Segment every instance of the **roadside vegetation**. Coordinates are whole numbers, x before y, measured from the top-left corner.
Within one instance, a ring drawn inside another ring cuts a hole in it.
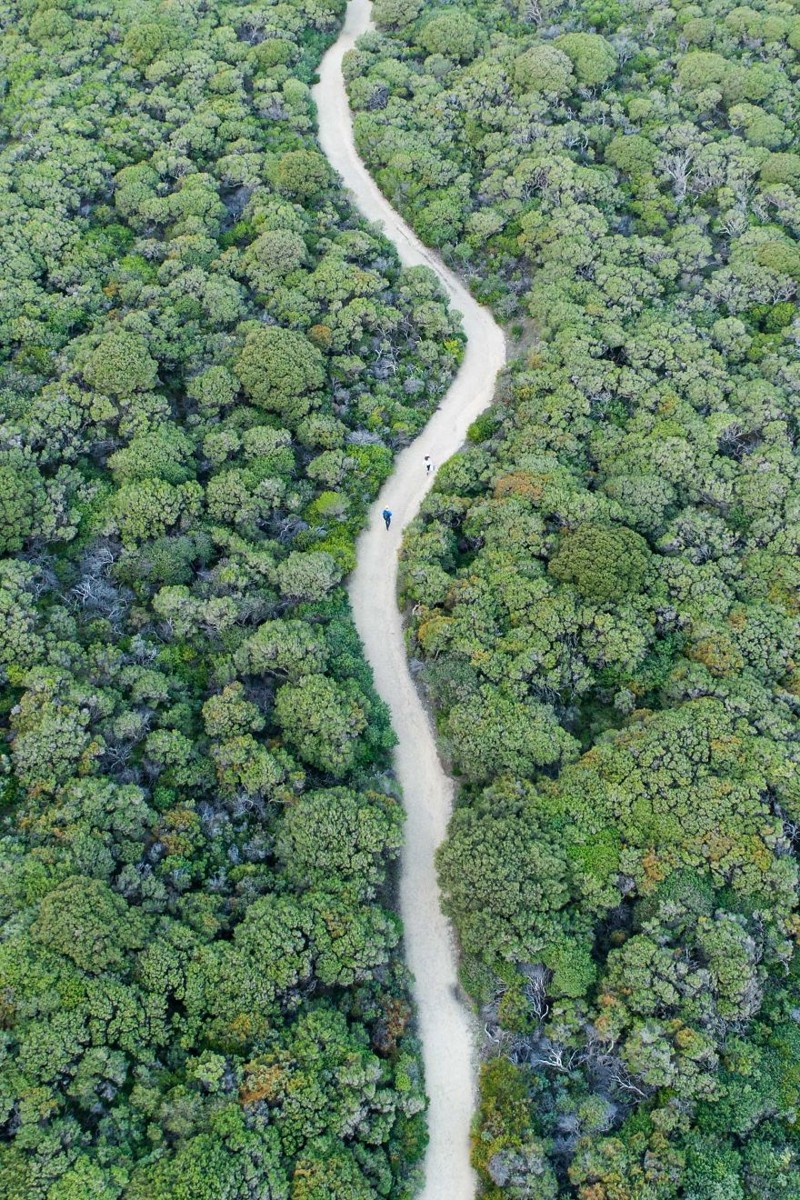
[[[354,538],[397,449],[425,423],[460,359],[462,340],[429,271],[401,271],[393,249],[349,208],[316,144],[309,81],[342,16],[342,3],[41,2],[23,0],[4,23],[1,127],[0,450],[0,812],[0,1029],[0,1196],[12,1200],[348,1200],[411,1196],[413,1165],[424,1147],[424,1094],[389,874],[402,838],[402,809],[387,767],[393,735],[360,650],[341,581],[354,562]]]
[[[799,646],[798,396],[800,157],[797,152],[800,15],[796,3],[582,3],[423,5],[417,0],[375,0],[379,32],[365,37],[346,63],[360,149],[388,197],[531,348],[521,354],[463,452],[444,466],[405,544],[401,578],[411,645],[436,712],[439,734],[463,787],[440,863],[442,888],[463,950],[463,980],[481,1008],[490,1039],[473,1150],[485,1197],[527,1200],[787,1200],[800,1194],[800,1016],[797,883]]]

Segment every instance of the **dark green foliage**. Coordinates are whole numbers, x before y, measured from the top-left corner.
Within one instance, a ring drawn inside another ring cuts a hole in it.
[[[534,91],[557,95],[566,95],[571,91],[575,84],[571,60],[563,50],[551,45],[545,44],[531,48],[517,58],[514,64],[514,81],[525,91]]]
[[[122,330],[103,336],[82,367],[82,373],[85,380],[99,392],[115,395],[127,395],[152,388],[157,383],[157,364],[148,351],[145,339],[137,334]]]
[[[286,152],[280,157],[275,174],[275,180],[279,191],[297,200],[307,200],[321,193],[330,179],[330,172],[326,161],[323,156],[314,150],[299,149]]]
[[[347,66],[360,146],[387,193],[503,318],[516,316],[525,349],[501,385],[497,404],[470,429],[470,447],[442,470],[402,551],[402,595],[409,608],[409,639],[447,751],[464,785],[439,862],[443,894],[463,948],[462,978],[481,1005],[490,1040],[473,1153],[486,1197],[615,1200],[758,1200],[798,1193],[798,780],[799,606],[797,285],[800,202],[797,16],[791,4],[544,3],[471,8],[480,29],[474,57],[462,64],[430,57],[423,33],[437,6],[358,46]],[[446,206],[450,224],[429,216]]]
[[[474,56],[480,27],[467,10],[456,8],[448,8],[423,23],[420,34],[420,42],[428,52],[463,61],[469,60]]]
[[[276,413],[292,425],[307,413],[313,402],[309,396],[321,388],[325,380],[323,356],[304,336],[290,330],[275,327],[258,328],[249,332],[235,367],[236,373],[248,397],[258,406]]]
[[[342,16],[343,4],[175,5],[77,2],[64,7],[13,5],[2,24],[0,375],[0,802],[0,1028],[0,1195],[13,1200],[209,1200],[406,1197],[424,1141],[424,1096],[389,876],[401,842],[401,809],[388,774],[392,731],[375,693],[340,585],[368,504],[390,469],[394,451],[426,422],[459,360],[462,341],[430,271],[402,272],[390,245],[355,216],[316,145],[309,81]]]
[[[574,584],[581,596],[593,602],[617,601],[640,592],[647,570],[650,556],[645,540],[633,531],[624,527],[583,524],[561,538],[557,550],[550,559],[548,569],[557,580]]]
[[[555,39],[554,45],[564,53],[571,61],[579,83],[592,87],[606,82],[614,73],[617,67],[617,56],[612,45],[597,33],[575,32],[565,34]],[[591,14],[589,24],[595,24],[594,14]]]

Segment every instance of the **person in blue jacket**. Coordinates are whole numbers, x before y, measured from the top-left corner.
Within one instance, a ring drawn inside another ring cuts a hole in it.
[[[389,529],[391,522],[392,516],[392,512],[388,508],[384,508],[382,514],[385,524],[387,530]]]

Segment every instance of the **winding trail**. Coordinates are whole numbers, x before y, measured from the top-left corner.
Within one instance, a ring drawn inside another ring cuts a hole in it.
[[[428,1116],[430,1139],[425,1162],[425,1183],[420,1200],[473,1200],[476,1184],[469,1160],[469,1135],[475,1096],[475,1034],[473,1018],[458,996],[455,948],[451,930],[440,909],[434,854],[445,833],[452,805],[453,785],[439,762],[433,731],[408,672],[400,611],[396,602],[397,559],[403,528],[414,517],[434,477],[426,478],[422,455],[427,454],[439,465],[461,448],[468,427],[492,399],[496,374],[505,364],[505,337],[487,310],[478,305],[456,277],[415,236],[382,195],[357,154],[353,140],[352,121],[341,71],[342,57],[371,26],[369,0],[350,0],[341,36],[323,58],[315,91],[321,147],[367,219],[382,224],[405,266],[426,265],[435,271],[454,306],[461,312],[468,343],[460,372],[422,434],[398,456],[395,470],[371,510],[369,524],[357,545],[357,566],[348,584],[355,621],[374,674],[376,689],[389,706],[398,742],[394,765],[403,790],[407,815],[400,887],[407,961],[413,976],[430,1106]],[[379,514],[386,505],[394,512],[391,528],[387,533]]]

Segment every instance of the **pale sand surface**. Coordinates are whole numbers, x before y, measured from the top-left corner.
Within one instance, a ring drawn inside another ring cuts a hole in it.
[[[421,435],[397,459],[395,470],[372,508],[369,525],[358,541],[358,565],[348,584],[355,621],[375,677],[377,690],[390,707],[393,727],[400,741],[394,758],[407,813],[401,875],[401,913],[404,924],[407,960],[413,976],[430,1107],[428,1117],[430,1137],[421,1200],[473,1200],[476,1183],[469,1162],[469,1130],[475,1102],[475,1031],[473,1019],[457,995],[456,958],[452,932],[441,911],[433,856],[445,833],[452,803],[453,784],[440,765],[432,729],[408,672],[400,616],[396,601],[397,558],[403,527],[413,518],[436,474],[426,477],[423,457],[426,453],[439,465],[462,446],[468,426],[492,400],[495,376],[505,363],[505,338],[489,312],[480,306],[432,251],[423,246],[378,190],[356,152],[341,68],[342,56],[370,26],[369,0],[350,0],[342,35],[324,58],[314,95],[318,110],[320,145],[368,220],[380,222],[406,265],[427,265],[435,271],[463,319],[468,344],[462,367],[441,405]],[[394,512],[391,528],[387,533],[379,513],[387,506]]]

